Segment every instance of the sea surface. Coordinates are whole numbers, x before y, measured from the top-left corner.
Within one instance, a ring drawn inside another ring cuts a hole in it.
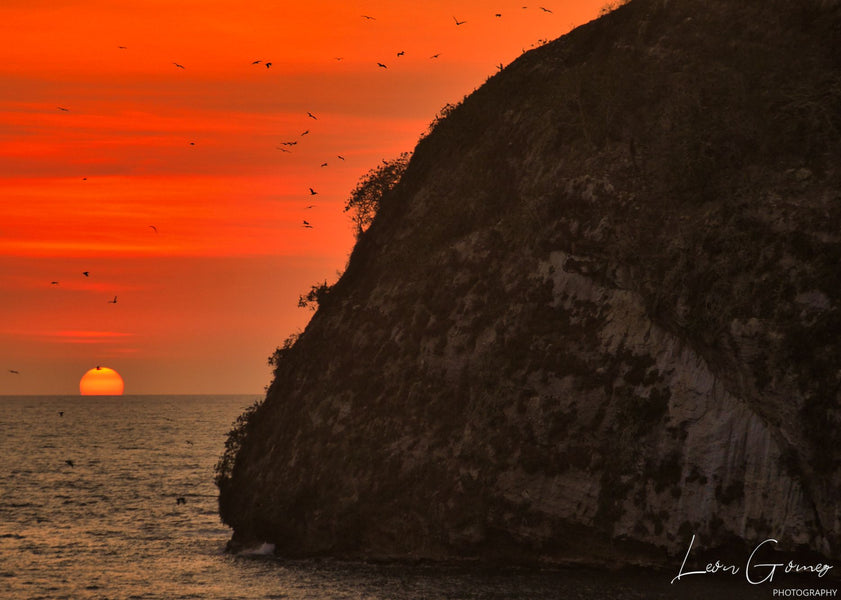
[[[271,556],[230,555],[223,550],[231,532],[218,518],[214,468],[233,420],[259,396],[172,396],[62,397],[0,397],[0,599],[197,599],[218,600],[249,599],[328,600],[340,599],[405,600],[599,599],[613,598],[773,598],[771,586],[749,586],[742,580],[707,576],[670,585],[671,573],[613,573],[588,569],[539,570],[438,565],[382,565],[328,561],[287,561]]]

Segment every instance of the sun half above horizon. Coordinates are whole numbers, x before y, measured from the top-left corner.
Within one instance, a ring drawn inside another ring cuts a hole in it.
[[[124,382],[121,376],[114,369],[98,366],[87,371],[81,379],[79,385],[81,395],[122,395],[124,390]]]

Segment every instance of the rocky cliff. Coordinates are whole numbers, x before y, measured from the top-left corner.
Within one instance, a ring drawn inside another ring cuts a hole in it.
[[[810,550],[841,559],[841,394],[841,7],[834,1],[633,0],[629,4],[517,59],[441,119],[417,147],[400,183],[387,195],[372,225],[359,239],[342,278],[318,295],[319,309],[298,340],[277,350],[275,376],[264,403],[240,418],[219,466],[220,515],[234,529],[233,546],[267,540],[282,554],[390,558],[479,558],[523,561],[657,563],[683,553],[694,533],[696,548],[732,548],[774,536],[787,551]]]

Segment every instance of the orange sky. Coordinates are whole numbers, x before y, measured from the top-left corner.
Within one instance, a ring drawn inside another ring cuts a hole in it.
[[[126,393],[257,393],[271,380],[266,358],[290,334],[303,329],[312,312],[297,307],[297,296],[319,281],[334,282],[353,246],[353,230],[342,206],[359,178],[378,163],[411,149],[440,108],[461,98],[540,39],[553,39],[598,15],[606,0],[520,2],[371,0],[295,3],[282,1],[156,0],[122,3],[110,0],[4,0],[0,6],[0,278],[0,394],[76,394],[81,375],[99,363],[116,369],[124,377]]]

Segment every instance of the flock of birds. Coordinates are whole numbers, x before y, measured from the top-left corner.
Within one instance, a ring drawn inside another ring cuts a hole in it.
[[[291,148],[298,144],[298,139],[281,142],[277,149],[285,153],[292,153]],[[251,65],[257,65],[264,64],[266,68],[271,68],[272,62],[261,60],[253,60]],[[468,22],[465,20],[461,20],[454,16],[453,21],[458,28]],[[306,229],[312,229],[313,225],[308,220],[304,219],[301,225]],[[376,17],[365,14],[360,17],[367,21],[375,21]],[[377,61],[376,64],[379,69],[388,69],[388,65],[383,62]],[[552,10],[542,6],[537,7],[546,14],[553,14]],[[396,58],[400,58],[406,55],[405,50],[401,50],[396,53]],[[436,53],[429,56],[429,59],[438,59],[442,53]],[[307,117],[314,120],[318,120],[316,116],[311,112],[307,112]],[[309,128],[301,133],[299,137],[307,136],[310,133]],[[311,196],[318,195],[317,191],[310,187],[309,192]],[[502,18],[502,13],[494,13],[494,18]],[[322,162],[320,167],[328,167],[328,162]],[[343,161],[346,159],[341,155],[337,155],[338,159]],[[343,57],[336,57],[337,62],[343,60]],[[499,70],[502,70],[503,66],[500,62],[498,66]],[[521,9],[528,9],[528,5],[523,5]],[[315,205],[307,205],[307,209],[313,208]],[[184,66],[176,65],[182,68]]]
[[[299,143],[299,139],[309,134],[310,130],[306,129],[295,139],[283,141],[276,148],[285,153],[291,153],[293,148]],[[252,60],[251,65],[256,66],[262,65],[267,69],[271,69],[273,62],[263,59]],[[305,229],[313,229],[313,224],[307,219],[302,219],[301,227]],[[460,27],[469,22],[452,16],[455,26]],[[306,118],[318,122],[318,118],[312,111],[307,111]],[[176,69],[187,70],[186,66],[177,62],[172,62]],[[361,18],[367,21],[375,21],[376,17],[369,15],[361,15]],[[376,61],[377,68],[388,69],[387,63]],[[553,14],[552,10],[542,6],[536,8],[548,14]],[[115,295],[112,299],[107,300],[108,304],[117,304],[119,297]],[[71,112],[70,108],[66,106],[57,106],[58,111]],[[313,187],[309,187],[309,196],[315,196],[319,194]],[[405,56],[405,50],[400,50],[395,54],[398,59]],[[9,374],[20,375],[20,371],[16,369],[9,369]],[[431,54],[428,59],[438,59],[442,53]],[[154,225],[148,225],[154,233],[158,235],[158,228]],[[50,282],[50,286],[60,286],[60,281],[54,280]],[[87,278],[91,276],[89,271],[83,271],[82,275]],[[316,208],[315,204],[309,204],[304,208],[309,209]],[[345,157],[341,155],[335,155],[338,160],[344,161]],[[502,13],[496,12],[493,17],[502,18]],[[128,46],[118,46],[118,50],[127,50]],[[325,161],[321,163],[320,167],[327,167],[329,163]],[[341,61],[344,57],[336,57],[336,61]],[[191,141],[189,146],[195,146],[195,142]],[[525,5],[521,9],[528,9],[529,7]],[[86,182],[87,177],[81,179]],[[499,68],[503,68],[500,63]]]
[[[277,149],[285,153],[292,153],[292,147],[298,145],[298,139],[281,142]],[[252,60],[251,65],[256,66],[261,65],[268,69],[272,68],[273,62],[263,59]],[[461,20],[454,15],[452,18],[457,27],[467,24],[468,20]],[[548,14],[553,14],[552,10],[543,6],[536,7],[541,11]],[[365,14],[360,17],[367,21],[375,21],[376,17]],[[377,68],[388,69],[388,65],[383,62],[376,61]],[[186,70],[186,68],[183,64],[176,62],[171,62],[177,69]],[[303,219],[302,227],[309,229],[313,228],[312,224]],[[307,111],[307,117],[314,120],[318,120],[314,113]],[[405,51],[401,50],[396,53],[397,58],[405,56]],[[58,109],[65,112],[69,112],[70,108],[63,106],[59,106]],[[309,128],[301,133],[299,137],[307,136],[310,133]],[[428,58],[432,59],[436,59],[440,57],[441,53],[435,53]],[[310,195],[315,195],[318,193],[311,186],[309,189]],[[502,13],[498,12],[494,13],[494,18],[502,18]],[[322,162],[320,167],[327,167],[329,162]],[[117,46],[121,50],[127,50],[128,46]],[[338,159],[343,161],[346,159],[341,155],[337,155]],[[336,57],[337,62],[343,60],[343,57]],[[521,9],[528,9],[528,5],[523,5]],[[157,233],[157,227],[151,226],[153,230]],[[195,146],[195,142],[189,142],[190,146]],[[116,298],[108,302],[116,303]],[[501,70],[503,64],[497,66]],[[53,282],[56,286],[59,282]],[[313,208],[311,205],[306,208]],[[87,180],[86,176],[83,180]]]

